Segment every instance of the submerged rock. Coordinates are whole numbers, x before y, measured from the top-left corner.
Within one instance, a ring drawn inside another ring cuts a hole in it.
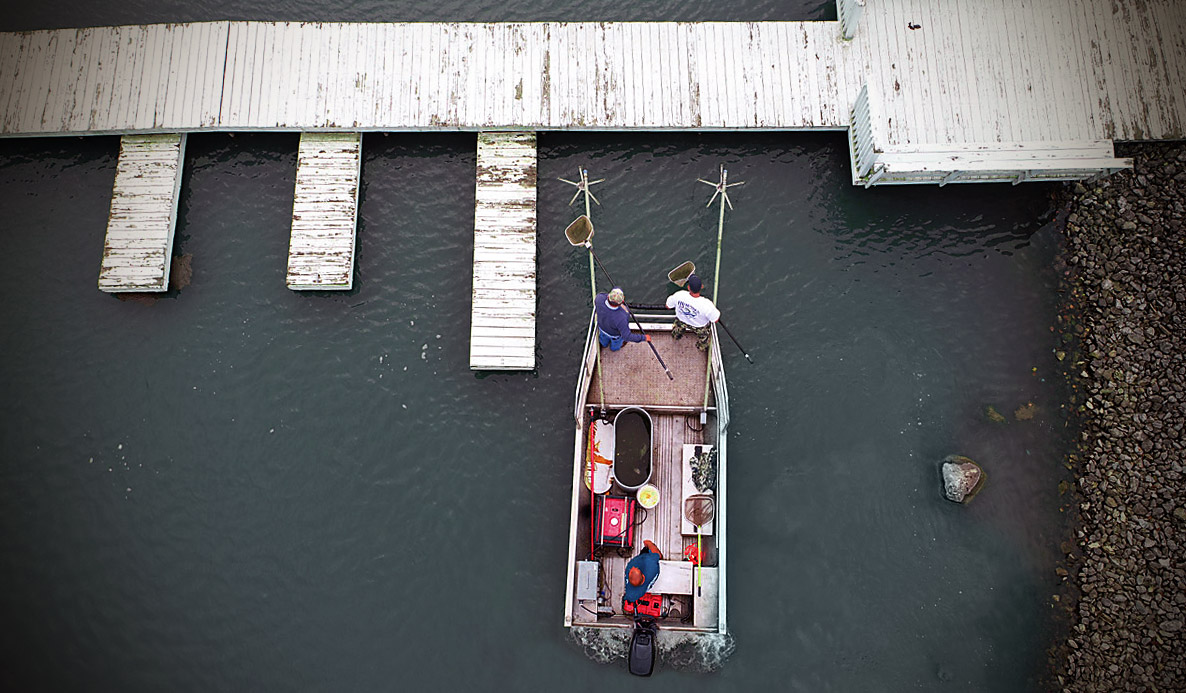
[[[192,278],[192,264],[193,254],[182,254],[172,258],[169,287],[172,290],[180,290],[190,285]]]
[[[978,464],[966,457],[958,455],[953,455],[946,458],[942,465],[941,470],[946,498],[954,502],[963,503],[969,502],[982,488],[986,475]]]
[[[985,416],[991,421],[997,423],[1004,423],[1008,420],[1004,416],[991,405],[987,405],[985,409]]]

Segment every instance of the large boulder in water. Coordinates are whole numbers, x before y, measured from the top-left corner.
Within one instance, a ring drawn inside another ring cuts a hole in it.
[[[958,455],[953,455],[946,458],[941,467],[945,495],[950,501],[965,503],[971,500],[983,486],[986,476],[982,468],[977,463],[966,457]]]

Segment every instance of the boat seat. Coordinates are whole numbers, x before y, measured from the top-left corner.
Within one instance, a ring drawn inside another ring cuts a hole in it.
[[[681,561],[659,560],[660,569],[659,576],[648,592],[659,594],[691,595],[693,591],[694,573],[694,565],[689,561]]]

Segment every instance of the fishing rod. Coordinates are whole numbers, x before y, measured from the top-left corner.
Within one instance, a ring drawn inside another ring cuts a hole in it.
[[[684,263],[680,266],[668,273],[668,279],[678,286],[683,286],[686,281],[687,277],[694,273],[695,269],[695,264],[689,261]],[[721,326],[749,363],[753,364],[754,362],[745,349],[727,327],[723,321],[718,318],[717,324]],[[666,306],[666,304],[635,304],[635,307],[644,310],[675,310]],[[681,273],[678,278],[677,273]]]
[[[717,324],[721,326],[733,342],[742,353],[745,358],[750,364],[754,364],[754,362],[745,349],[734,336],[722,320],[718,319]]]
[[[565,231],[566,237],[572,246],[583,246],[589,251],[590,255],[612,285],[618,286],[593,249],[591,240],[594,230],[591,220],[585,215],[573,221]],[[651,341],[645,340],[670,380],[675,380],[673,375]],[[631,320],[633,320],[640,333],[645,333],[641,324],[630,309],[629,305],[624,302],[623,306],[626,310]],[[578,235],[584,230],[584,236]]]

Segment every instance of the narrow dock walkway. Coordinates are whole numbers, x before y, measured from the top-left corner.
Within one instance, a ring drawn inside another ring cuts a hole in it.
[[[162,292],[168,289],[169,276],[186,138],[185,134],[160,134],[156,135],[125,135],[121,142],[98,285],[100,290],[111,293],[126,292]]]
[[[361,133],[303,133],[299,145],[287,274],[287,287],[294,290],[350,290],[353,283],[358,197],[361,167]]]
[[[535,365],[536,267],[536,198],[537,164],[536,135],[532,133],[483,132],[478,134],[472,304],[471,309],[470,367],[474,370],[533,370]]]

